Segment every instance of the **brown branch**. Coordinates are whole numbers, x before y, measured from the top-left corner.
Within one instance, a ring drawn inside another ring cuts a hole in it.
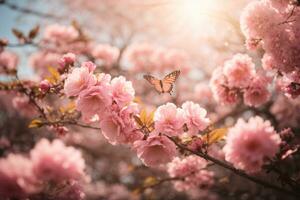
[[[245,172],[235,168],[232,166],[222,161],[212,157],[209,155],[202,152],[197,152],[190,149],[176,141],[174,138],[167,136],[168,138],[176,144],[176,146],[182,150],[184,150],[200,157],[210,161],[224,168],[229,170],[235,174],[239,175],[239,176],[247,179],[255,183],[274,190],[277,190],[282,193],[292,196],[300,197],[300,194],[286,189],[270,183],[253,176],[251,176],[245,173]]]
[[[40,11],[33,10],[28,8],[24,8],[19,6],[15,4],[10,3],[6,0],[2,0],[0,3],[0,5],[6,6],[7,7],[13,10],[26,14],[34,15],[40,17],[49,19],[53,19],[57,20],[62,19],[62,17],[53,15],[53,14],[38,12]]]
[[[82,124],[75,121],[66,121],[60,120],[62,121],[52,121],[54,122],[48,121],[42,122],[42,125],[48,125],[46,126],[57,125],[73,125],[78,126],[83,128],[87,128],[97,130],[101,130],[101,128],[87,125],[86,124]]]
[[[20,80],[17,74],[16,75],[16,79],[18,82],[18,86],[22,87],[21,88],[19,91],[24,94],[29,98],[30,102],[37,110],[46,121],[47,119],[47,117],[45,113],[43,108],[40,106],[39,105],[36,101],[34,97],[29,93]]]
[[[149,188],[152,188],[160,185],[166,182],[176,181],[180,180],[183,181],[184,179],[184,177],[169,177],[171,178],[167,178],[155,180],[153,184],[147,185],[137,188],[140,191],[138,192],[142,192]]]

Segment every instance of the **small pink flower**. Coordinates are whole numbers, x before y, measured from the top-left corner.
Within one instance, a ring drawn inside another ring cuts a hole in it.
[[[110,66],[117,61],[118,58],[120,53],[119,49],[115,47],[105,44],[99,44],[95,46],[92,51],[92,55],[95,56],[93,57],[99,60],[106,66]]]
[[[223,70],[228,82],[229,87],[233,87],[242,88],[247,87],[250,83],[252,78],[255,74],[255,66],[250,57],[246,54],[236,54],[229,60],[225,62]]]
[[[9,154],[7,158],[0,159],[0,196],[5,199],[8,198],[24,198],[28,194],[36,192],[39,190],[38,182],[32,172],[32,165],[30,160],[20,155],[13,154]]]
[[[214,174],[214,173],[204,169],[207,165],[207,162],[203,159],[199,157],[192,155],[185,158],[181,159],[177,157],[170,163],[167,165],[168,169],[167,169],[170,176],[171,177],[183,178],[181,179],[183,180],[174,181],[174,186],[176,190],[181,191],[188,191],[192,189],[201,188],[207,188],[211,186],[214,182],[213,178]]]
[[[178,108],[172,103],[168,103],[159,107],[158,108],[155,113],[154,116],[155,127],[156,131],[169,136],[175,136],[179,135],[184,132],[183,131],[183,126],[185,122],[185,118],[184,115],[183,110]]]
[[[254,106],[256,107],[261,105],[265,103],[269,100],[270,96],[270,93],[268,89],[267,90],[268,83],[268,79],[267,81],[266,77],[258,76],[259,77],[255,77],[250,84],[250,85],[244,92],[244,96],[243,94],[244,99],[244,103],[249,106]]]
[[[266,160],[265,158],[270,158],[274,157],[278,150],[281,140],[279,136],[271,125],[269,121],[264,121],[261,117],[256,116],[249,119],[248,123],[243,120],[244,119],[239,119],[235,126],[229,129],[228,136],[227,134],[226,144],[223,149],[225,155],[225,159],[229,162],[233,164],[236,168],[244,170],[249,173],[259,172]]]
[[[81,65],[81,67],[86,67],[89,71],[90,73],[94,72],[95,68],[96,70],[96,66],[93,62],[89,61],[85,61],[87,62],[83,62]]]
[[[96,86],[91,86],[84,90],[80,93],[76,102],[76,109],[82,113],[83,117],[83,119],[87,121],[91,120],[93,116],[98,115],[103,115],[103,113],[107,107],[111,105],[112,101],[110,90],[110,88],[104,85],[94,85]]]
[[[198,132],[204,130],[208,125],[210,121],[206,116],[207,113],[205,109],[200,107],[200,105],[189,101],[186,101],[182,106],[186,120],[186,122],[188,129],[188,133],[191,135],[197,135]]]
[[[123,107],[120,111],[120,109],[117,105],[113,105],[107,112],[107,114],[103,116],[103,118],[100,123],[101,130],[103,135],[110,143],[114,145],[119,144],[131,144],[137,140],[143,139],[143,135],[140,131],[136,130],[138,129],[135,125],[132,115],[134,115],[138,113],[137,104],[131,104],[125,107]]]
[[[17,55],[11,52],[5,51],[4,52],[0,52],[0,73],[2,73],[8,71],[16,70],[16,68],[18,63],[18,59]]]
[[[39,86],[40,90],[44,93],[48,92],[50,90],[51,86],[50,82],[46,79],[42,80],[44,81],[41,81]]]
[[[113,99],[119,106],[123,107],[134,99],[135,91],[133,87],[131,82],[126,80],[123,76],[121,76],[119,77],[113,78],[111,82],[112,90],[112,95]]]
[[[76,55],[72,53],[67,53],[66,55],[65,53],[59,61],[60,69],[63,71],[64,70],[66,66],[73,65],[76,60]]]
[[[91,73],[90,72],[88,68],[84,67],[79,67],[81,68],[74,68],[73,71],[69,74],[68,75],[66,80],[65,81],[64,88],[65,92],[68,97],[80,95],[78,94],[83,90],[92,86],[96,84],[96,80],[95,76]]]
[[[37,178],[42,181],[51,181],[58,182],[66,180],[75,179],[77,180],[82,178],[84,175],[85,162],[81,155],[81,152],[72,147],[65,146],[63,142],[57,139],[51,142],[45,139],[42,139],[35,145],[34,149],[31,150],[30,155],[33,166],[33,171]]]
[[[166,137],[167,136],[160,135],[156,133],[151,133],[151,135],[145,140],[140,140],[135,142],[133,147],[136,151],[138,156],[143,162],[146,166],[152,167],[156,167],[160,165],[160,164],[164,164],[170,162],[175,157],[177,152],[175,144]]]

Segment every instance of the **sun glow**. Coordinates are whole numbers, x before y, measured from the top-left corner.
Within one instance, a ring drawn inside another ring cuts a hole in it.
[[[178,23],[179,23],[186,28],[190,30],[193,30],[202,29],[204,25],[208,25],[212,21],[212,17],[211,17],[218,8],[220,4],[220,1],[214,0],[179,0],[174,11]]]

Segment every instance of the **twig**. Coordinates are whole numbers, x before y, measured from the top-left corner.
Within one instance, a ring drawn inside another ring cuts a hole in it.
[[[240,170],[235,168],[232,166],[220,160],[214,158],[207,154],[205,154],[201,152],[197,152],[192,150],[177,142],[174,138],[167,136],[168,138],[176,144],[176,146],[183,150],[187,151],[193,154],[203,158],[212,162],[220,166],[229,170],[238,175],[251,181],[255,183],[271,189],[277,190],[288,195],[299,197],[300,197],[300,194],[294,192],[270,183],[255,177],[251,176]]]
[[[81,127],[86,128],[97,130],[101,130],[101,128],[87,125],[86,124],[82,124],[75,121],[56,121],[52,122],[48,121],[42,122],[43,125],[73,125]]]
[[[156,180],[155,181],[154,183],[149,185],[143,186],[139,188],[138,188],[140,192],[142,192],[147,189],[150,188],[152,188],[162,184],[166,182],[176,181],[180,180],[184,180],[184,177],[172,177],[168,178]]]
[[[34,97],[29,93],[28,93],[26,88],[24,87],[17,74],[16,75],[16,79],[18,82],[18,84],[21,88],[20,92],[26,95],[29,99],[33,106],[34,105],[38,111],[45,120],[47,120],[47,117],[45,113],[43,108],[39,106]]]
[[[52,14],[39,12],[39,11],[28,9],[30,8],[24,8],[14,4],[10,3],[5,0],[3,0],[0,4],[1,5],[5,6],[11,9],[22,13],[34,15],[40,17],[50,19],[48,18],[57,20],[62,19],[62,17],[56,16]]]

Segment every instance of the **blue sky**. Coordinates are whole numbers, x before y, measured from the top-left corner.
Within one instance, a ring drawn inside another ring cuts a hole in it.
[[[18,43],[11,31],[12,28],[16,28],[25,32],[26,33],[33,27],[38,24],[42,24],[45,19],[43,19],[34,15],[24,14],[18,11],[13,10],[4,5],[0,5],[0,38],[4,38],[8,39],[10,43]],[[28,55],[35,50],[31,47],[24,47],[20,48],[6,48],[10,51],[12,51],[18,54],[20,58],[19,71],[19,76],[24,77],[34,74],[33,73],[27,62]],[[40,12],[48,12],[49,6],[50,1],[38,0],[5,0],[12,4],[16,5],[20,7],[28,7],[33,10],[36,10]]]

